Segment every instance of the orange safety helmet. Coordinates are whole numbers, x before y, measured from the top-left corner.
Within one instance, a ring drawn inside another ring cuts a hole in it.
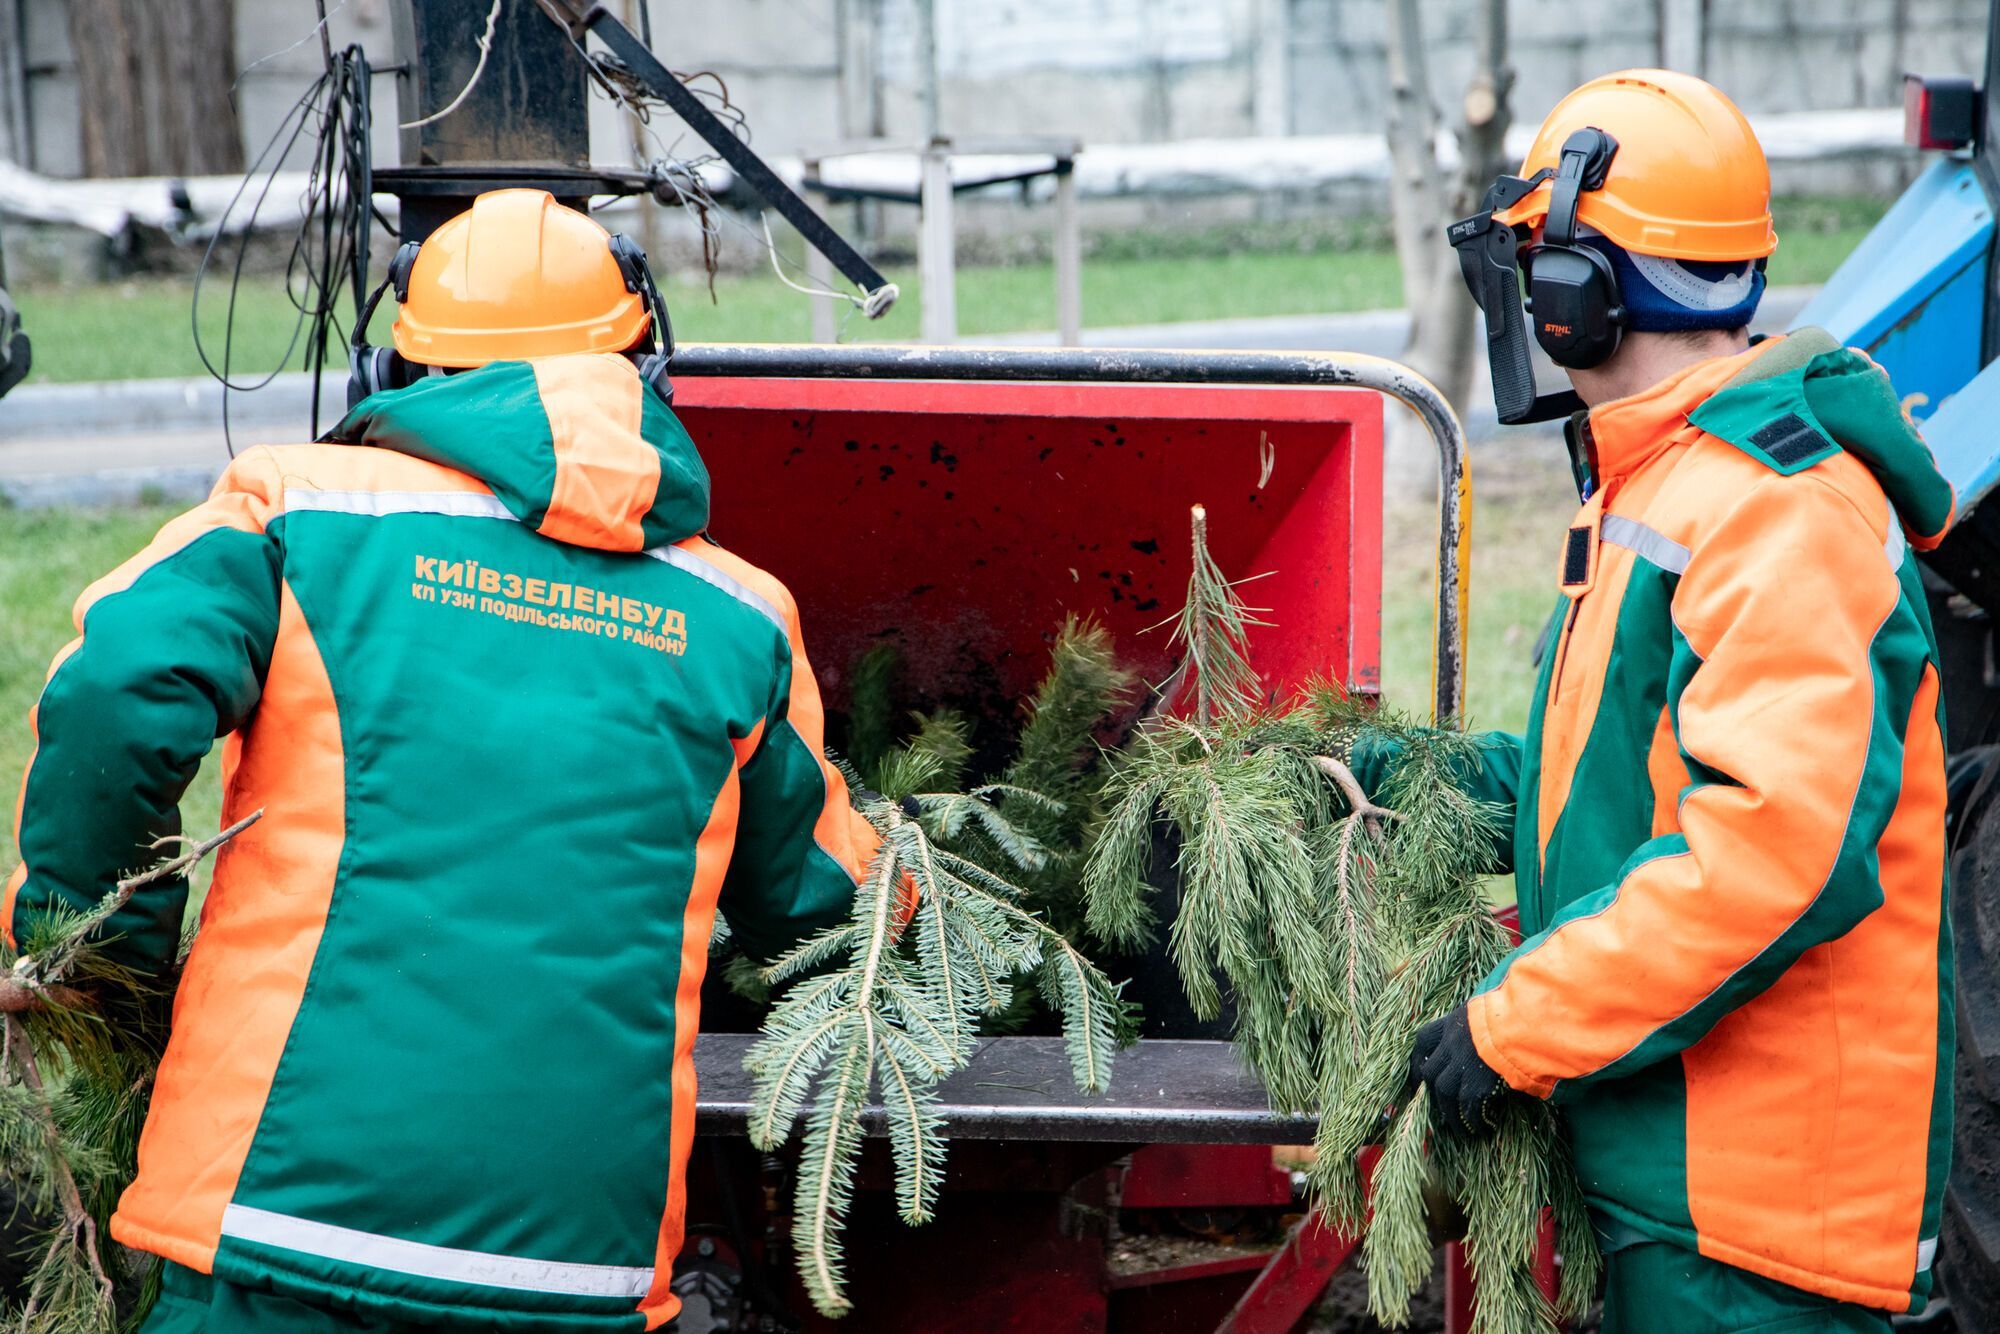
[[[1720,90],[1700,78],[1662,70],[1628,70],[1590,80],[1560,101],[1541,125],[1520,173],[1523,178],[1558,166],[1563,145],[1573,132],[1587,127],[1602,130],[1616,140],[1617,150],[1602,187],[1582,193],[1576,218],[1630,253],[1702,261],[1740,261],[1767,257],[1778,246],[1770,210],[1770,178],[1767,160],[1745,116]],[[1512,226],[1539,227],[1548,214],[1552,183],[1545,181],[1518,202],[1493,214],[1494,221]]]
[[[633,348],[647,334],[652,318],[643,251],[581,212],[559,204],[546,190],[505,188],[478,195],[471,209],[445,222],[416,249],[405,274],[395,275],[400,308],[392,330],[395,349],[408,361],[447,368],[478,367],[494,361],[586,352],[621,352]]]

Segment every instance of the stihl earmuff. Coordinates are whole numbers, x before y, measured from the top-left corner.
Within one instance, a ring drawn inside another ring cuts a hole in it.
[[[1536,339],[1557,365],[1584,370],[1604,363],[1618,348],[1626,320],[1616,276],[1608,257],[1593,247],[1577,244],[1577,211],[1581,192],[1601,188],[1617,146],[1611,136],[1593,127],[1575,131],[1564,143],[1551,188],[1550,203],[1541,241],[1520,254],[1529,287],[1525,308],[1531,315]]]
[[[394,347],[378,348],[366,342],[366,332],[384,292],[393,287],[398,305],[408,301],[411,279],[421,242],[402,242],[390,264],[387,275],[366,300],[352,333],[347,405],[350,410],[367,397],[384,390],[406,387],[439,369],[408,361]],[[644,345],[628,351],[641,375],[670,404],[674,392],[669,373],[675,346],[671,323],[642,248],[625,235],[616,232],[609,237],[610,251],[629,292],[640,295],[651,315]]]
[[[1619,346],[1626,320],[1615,272],[1603,254],[1577,240],[1577,210],[1582,192],[1602,188],[1618,144],[1601,129],[1588,126],[1571,134],[1562,147],[1558,166],[1525,178],[1503,175],[1489,189],[1481,212],[1450,225],[1446,235],[1459,256],[1464,280],[1485,317],[1494,396],[1500,422],[1511,424],[1551,420],[1581,409],[1583,403],[1573,391],[1536,395],[1523,313],[1533,313],[1535,339],[1557,364],[1581,370],[1603,363]],[[1546,180],[1553,184],[1541,242],[1521,251],[1521,237],[1512,226],[1494,223],[1493,214],[1519,202]],[[1522,299],[1520,269],[1526,265],[1528,294]]]

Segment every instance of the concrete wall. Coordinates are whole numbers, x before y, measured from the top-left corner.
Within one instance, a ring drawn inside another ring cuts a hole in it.
[[[1382,122],[1384,0],[936,0],[943,126],[956,134],[1064,133],[1100,142],[1374,130]],[[1533,121],[1566,89],[1594,73],[1673,57],[1717,80],[1750,111],[1893,105],[1903,69],[1973,74],[1982,65],[1988,0],[1512,0],[1517,119]],[[758,149],[780,155],[875,131],[910,138],[921,124],[916,94],[915,0],[652,0],[656,47],[677,70],[714,69],[748,113]],[[20,71],[28,126],[0,97],[0,149],[53,176],[78,170],[76,93],[63,0],[0,0],[0,68]],[[320,61],[311,0],[238,0],[237,63],[249,66],[239,84],[246,142],[253,159]],[[1471,63],[1466,21],[1474,0],[1424,0],[1437,92],[1448,116]],[[380,65],[392,64],[387,0],[345,0],[332,15],[335,42],[362,41]],[[630,129],[601,98],[595,119],[599,161],[631,161]],[[378,78],[377,156],[394,160],[394,76]],[[641,1],[609,0],[614,13]]]

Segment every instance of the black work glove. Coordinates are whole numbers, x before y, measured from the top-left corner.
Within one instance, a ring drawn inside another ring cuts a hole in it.
[[[1470,1031],[1467,1008],[1463,1005],[1422,1027],[1417,1034],[1411,1060],[1411,1085],[1421,1082],[1431,1087],[1437,1116],[1444,1125],[1459,1129],[1472,1138],[1482,1138],[1494,1132],[1499,1107],[1513,1092],[1501,1077],[1480,1057]]]

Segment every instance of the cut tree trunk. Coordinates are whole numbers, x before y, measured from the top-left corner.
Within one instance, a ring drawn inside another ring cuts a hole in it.
[[[71,45],[77,65],[84,174],[95,177],[240,173],[244,160],[238,118],[233,100],[235,0],[67,0]]]

